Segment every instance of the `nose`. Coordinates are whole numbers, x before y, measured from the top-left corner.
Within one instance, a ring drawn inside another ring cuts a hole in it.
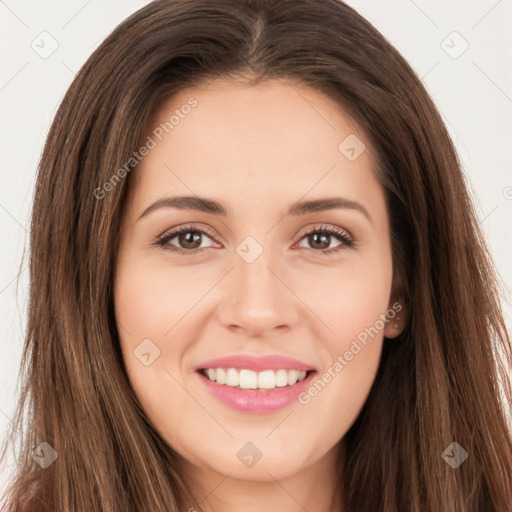
[[[300,302],[287,283],[287,273],[275,259],[268,256],[271,250],[266,250],[250,263],[237,254],[234,259],[234,267],[227,277],[223,292],[225,298],[220,306],[219,313],[219,318],[224,327],[240,332],[249,337],[264,337],[283,332],[293,327],[300,317]]]

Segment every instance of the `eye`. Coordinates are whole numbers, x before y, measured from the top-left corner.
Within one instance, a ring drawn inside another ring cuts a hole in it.
[[[212,239],[213,235],[206,230],[198,228],[196,225],[186,225],[166,232],[158,238],[155,244],[163,249],[172,251],[184,255],[191,255],[199,253],[212,246],[201,247],[201,238],[206,237]],[[355,247],[355,243],[351,236],[343,229],[331,226],[315,226],[315,228],[303,234],[300,239],[299,243],[304,239],[310,244],[312,249],[320,251],[325,254],[337,253],[345,248]],[[340,243],[333,248],[328,248],[332,238],[337,239]],[[170,242],[176,239],[178,246]]]
[[[321,250],[325,254],[331,254],[339,252],[345,248],[349,248],[355,245],[354,241],[350,235],[343,229],[332,226],[315,226],[315,228],[303,234],[300,240],[306,239],[307,243],[309,243],[313,249]],[[340,243],[333,248],[328,249],[332,238],[336,238]]]
[[[201,245],[201,239],[204,235],[211,239],[212,235],[194,225],[189,226],[184,226],[167,232],[157,239],[156,245],[166,250],[175,251],[180,254],[186,254],[190,255],[200,252],[209,247],[198,247],[197,244]],[[169,242],[175,239],[184,247],[177,247]]]

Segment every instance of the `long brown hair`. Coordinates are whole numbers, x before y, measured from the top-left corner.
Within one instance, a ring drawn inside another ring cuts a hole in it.
[[[38,171],[30,234],[30,289],[27,331],[20,372],[23,384],[8,442],[21,438],[7,504],[12,511],[176,511],[198,506],[177,471],[176,455],[152,427],[131,388],[123,365],[114,315],[112,287],[122,215],[130,178],[118,180],[101,199],[95,193],[127,162],[139,146],[150,114],[162,101],[183,88],[215,78],[243,79],[250,84],[281,77],[312,87],[337,101],[364,130],[378,153],[376,175],[385,190],[391,222],[395,290],[410,312],[405,330],[396,340],[385,340],[378,374],[362,412],[346,435],[346,453],[340,459],[340,483],[345,511],[512,511],[512,437],[506,414],[512,398],[506,364],[511,361],[511,346],[500,303],[500,289],[455,150],[441,118],[417,75],[389,42],[352,8],[337,0],[160,0],[149,3],[118,26],[86,62],[70,87],[51,126]],[[32,454],[45,441],[58,453],[58,460],[43,470]],[[468,453],[468,458],[455,470],[441,455],[454,441]]]

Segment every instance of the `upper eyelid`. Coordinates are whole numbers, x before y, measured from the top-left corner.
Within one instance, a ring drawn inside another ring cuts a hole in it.
[[[201,225],[197,224],[186,224],[182,225],[175,226],[164,231],[161,235],[157,236],[157,240],[160,240],[172,235],[172,237],[176,236],[181,231],[195,231],[202,232],[211,238],[214,238],[215,235],[212,233],[210,233],[211,228],[206,228]]]
[[[325,229],[330,230],[332,229],[342,231],[350,238],[352,239],[354,238],[351,232],[347,230],[347,229],[340,226],[331,225],[325,224],[318,224],[318,223],[314,225],[306,228],[304,228],[304,230],[298,233],[302,233],[302,237],[310,232]]]

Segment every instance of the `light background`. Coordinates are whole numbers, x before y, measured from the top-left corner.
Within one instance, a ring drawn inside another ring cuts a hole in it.
[[[503,286],[502,295],[507,324],[511,326],[512,298],[512,150],[512,0],[506,0],[359,0],[348,0],[352,5],[393,43],[420,76],[440,110],[461,156],[470,183],[480,221],[488,240]],[[18,290],[16,280],[24,247],[28,242],[29,217],[36,169],[46,135],[57,107],[76,73],[91,53],[116,25],[147,2],[139,0],[0,0],[0,162],[0,219],[1,233],[0,276],[0,437],[5,432],[14,407],[17,391],[17,375],[25,328],[27,300],[27,259],[22,267]],[[12,462],[0,469],[0,489],[5,489],[5,475]],[[53,44],[59,46],[48,56]]]

